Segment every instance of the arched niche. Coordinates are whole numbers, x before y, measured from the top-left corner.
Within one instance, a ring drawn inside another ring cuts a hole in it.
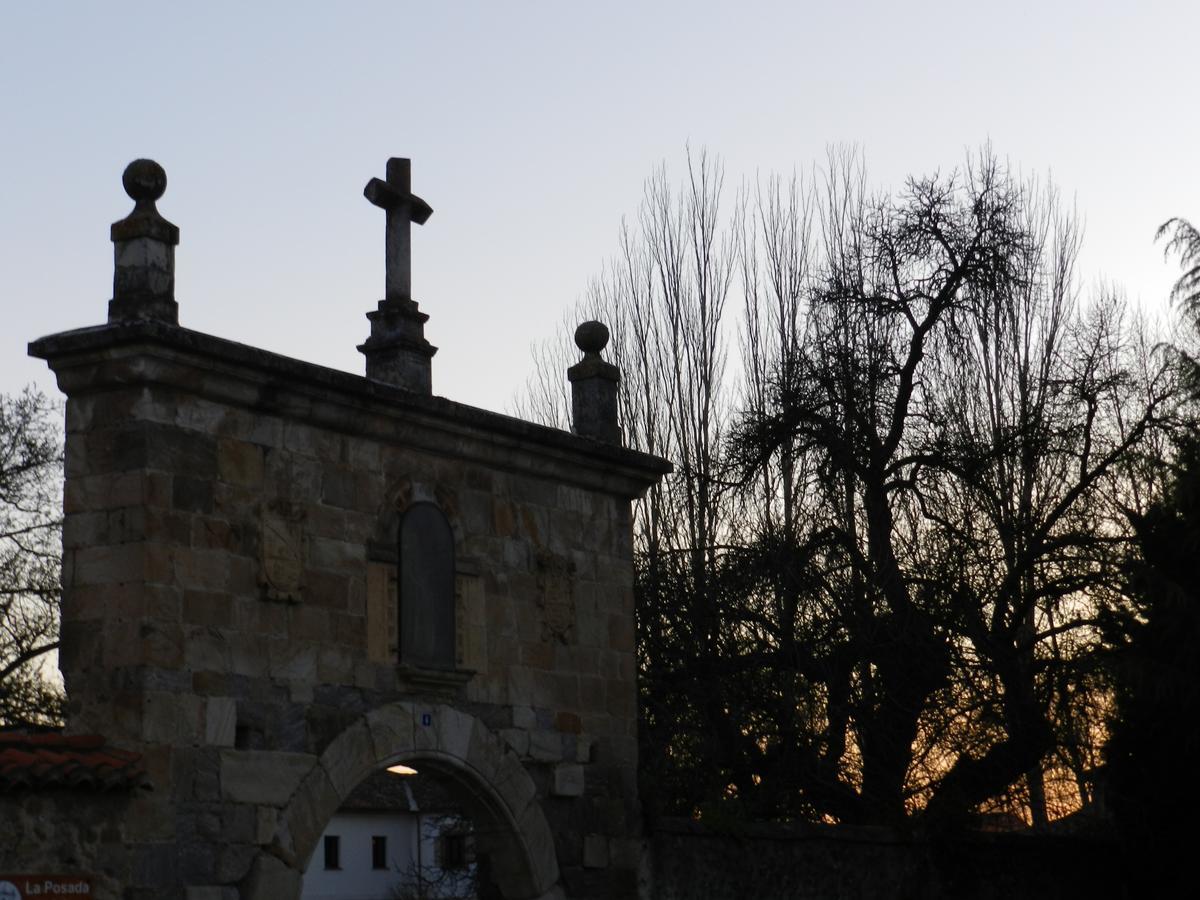
[[[412,504],[400,518],[398,541],[398,585],[399,661],[402,666],[454,671],[456,660],[455,536],[447,518],[434,503],[423,501]]]

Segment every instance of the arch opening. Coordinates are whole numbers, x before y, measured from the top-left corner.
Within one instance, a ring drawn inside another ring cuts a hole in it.
[[[376,709],[344,731],[329,746],[281,813],[274,845],[263,852],[268,866],[278,868],[279,859],[289,860],[295,881],[294,897],[317,897],[316,891],[302,892],[300,872],[325,871],[329,825],[350,800],[389,784],[381,776],[403,785],[392,793],[420,808],[417,791],[423,791],[427,803],[440,796],[449,801],[435,822],[437,834],[408,810],[408,822],[391,821],[392,832],[382,827],[388,814],[362,820],[349,832],[360,836],[353,851],[364,863],[380,850],[375,838],[408,834],[410,853],[396,853],[387,864],[416,862],[407,874],[425,876],[418,868],[424,864],[449,893],[422,892],[426,900],[449,900],[455,890],[469,882],[478,900],[531,900],[561,896],[557,886],[559,876],[552,835],[536,796],[536,787],[516,756],[477,719],[452,707],[398,702]],[[404,790],[402,777],[386,773],[387,767],[401,763],[416,769],[426,788],[412,782]],[[469,850],[471,878],[441,877],[447,868],[461,867],[462,858],[437,855]],[[464,839],[443,842],[440,851],[434,842],[443,833]],[[245,896],[279,896],[260,891],[253,882]],[[343,847],[335,846],[333,863],[341,866]],[[365,824],[378,829],[368,834],[357,827]],[[434,853],[434,866],[429,865],[428,853]],[[270,888],[278,892],[278,878]]]
[[[406,766],[412,774],[397,775],[380,768],[355,787],[335,812],[315,846],[302,875],[301,900],[330,900],[356,896],[394,897],[398,900],[505,900],[508,896],[528,896],[532,874],[514,827],[475,784],[453,766],[426,756],[406,757]],[[506,871],[516,862],[516,871]]]

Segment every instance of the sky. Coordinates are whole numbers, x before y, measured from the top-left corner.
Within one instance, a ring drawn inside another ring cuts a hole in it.
[[[1200,2],[1172,2],[820,2],[400,2],[0,2],[0,392],[32,384],[54,393],[53,376],[24,349],[37,336],[103,322],[113,275],[108,227],[132,208],[119,183],[125,164],[141,156],[161,162],[170,181],[158,209],[181,229],[175,284],[182,326],[360,374],[368,312],[383,295],[384,213],[363,199],[362,188],[395,155],[413,159],[413,188],[435,211],[413,235],[413,293],[429,320],[435,394],[504,412],[533,369],[530,346],[552,336],[616,247],[622,217],[635,218],[645,180],[659,164],[681,178],[688,145],[721,157],[730,189],[761,174],[807,172],[835,145],[857,146],[878,189],[899,189],[907,176],[950,171],[986,141],[1016,169],[1052,179],[1086,224],[1080,271],[1086,282],[1114,282],[1150,311],[1161,311],[1178,269],[1153,242],[1155,227],[1172,215],[1200,221],[1200,86],[1194,64]]]

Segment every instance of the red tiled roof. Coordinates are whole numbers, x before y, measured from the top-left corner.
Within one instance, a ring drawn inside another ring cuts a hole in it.
[[[140,754],[106,746],[105,738],[99,735],[67,735],[52,733],[0,733],[0,792],[28,789],[61,788],[104,791],[134,788],[145,784],[145,771]]]

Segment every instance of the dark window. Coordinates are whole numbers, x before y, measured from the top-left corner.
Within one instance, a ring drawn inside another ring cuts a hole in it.
[[[372,868],[378,870],[387,868],[387,838],[383,835],[374,835],[371,839]]]
[[[442,869],[446,870],[461,869],[466,867],[468,861],[467,856],[467,836],[463,834],[449,833],[441,836],[441,845],[440,864]]]
[[[399,642],[401,663],[421,667],[451,670],[455,668],[455,549],[453,532],[444,514],[431,502],[418,502],[408,509],[400,524],[399,549]]]
[[[324,838],[324,868],[327,870],[337,870],[341,868],[340,863],[340,837],[336,835],[326,835]]]

